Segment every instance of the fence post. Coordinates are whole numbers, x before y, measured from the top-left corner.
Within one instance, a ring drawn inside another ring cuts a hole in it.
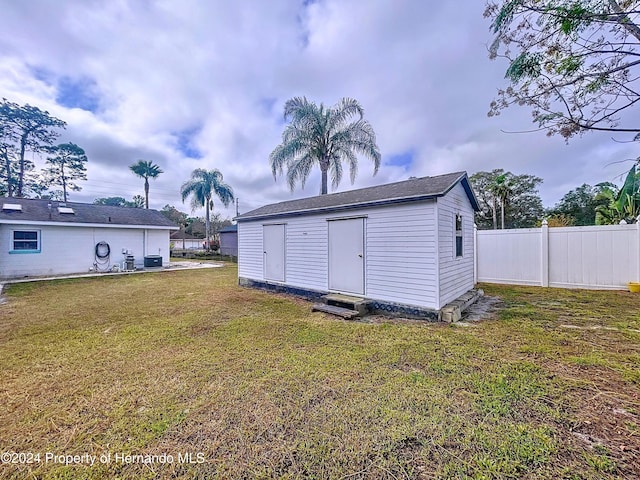
[[[478,283],[478,261],[477,238],[477,234],[478,228],[474,221],[473,230],[473,235],[474,257],[474,285]],[[640,256],[640,248],[639,250],[639,258]]]
[[[636,281],[640,283],[640,215],[639,215],[636,220],[637,243],[636,246],[637,261],[636,276]]]
[[[541,284],[544,288],[549,286],[549,229],[547,220],[543,218],[541,229]]]

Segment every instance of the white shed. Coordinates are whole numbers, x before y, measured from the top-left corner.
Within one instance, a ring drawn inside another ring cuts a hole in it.
[[[169,233],[179,228],[156,210],[107,206],[78,203],[62,203],[39,199],[1,198],[0,203],[0,279],[34,276],[58,275],[94,271],[111,271],[115,265],[119,268],[129,266],[126,262],[128,256],[136,268],[169,264]]]
[[[238,216],[238,263],[240,284],[296,294],[314,298],[330,292],[362,297],[369,300],[369,310],[434,318],[442,307],[474,287],[474,211],[478,210],[478,205],[465,171],[440,176],[417,178],[395,183],[268,205]]]

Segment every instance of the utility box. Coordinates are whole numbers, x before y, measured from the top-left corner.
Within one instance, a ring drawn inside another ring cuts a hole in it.
[[[161,255],[150,255],[144,257],[144,267],[162,267],[162,260],[163,260]]]
[[[135,270],[134,261],[134,256],[132,255],[126,255],[125,259],[126,269],[127,271],[131,271]]]

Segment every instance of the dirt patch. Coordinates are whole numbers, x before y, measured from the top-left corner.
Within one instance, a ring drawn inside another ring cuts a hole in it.
[[[504,302],[499,298],[485,295],[478,298],[478,300],[467,308],[467,310],[463,313],[461,321],[464,322],[473,322],[495,318],[498,311],[504,307]]]
[[[607,369],[598,367],[573,366],[565,363],[553,362],[544,362],[546,368],[574,386],[568,388],[573,391],[570,397],[574,402],[566,407],[572,411],[573,423],[569,425],[565,424],[557,425],[564,434],[565,440],[579,449],[586,447],[595,454],[607,457],[613,462],[623,478],[635,478],[640,469],[640,395],[635,387],[624,381]]]

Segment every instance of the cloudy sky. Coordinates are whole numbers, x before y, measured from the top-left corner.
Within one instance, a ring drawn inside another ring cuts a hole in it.
[[[68,123],[60,139],[80,144],[89,156],[88,179],[80,193],[72,193],[70,200],[91,202],[95,197],[120,196],[127,198],[143,193],[143,183],[127,169],[140,158],[158,163],[165,173],[151,183],[150,202],[153,209],[169,204],[188,212],[191,208],[180,200],[179,189],[194,168],[218,168],[238,196],[241,213],[268,203],[319,193],[319,175],[311,176],[304,190],[289,191],[283,178],[273,181],[267,156],[279,142],[284,125],[282,113],[284,101],[297,95],[333,106],[342,96],[358,99],[375,130],[384,161],[376,177],[369,159],[360,160],[359,175],[353,187],[346,177],[339,190],[398,181],[413,176],[435,175],[464,169],[470,173],[497,168],[537,175],[545,179],[540,191],[545,206],[551,206],[569,190],[583,183],[610,181],[630,166],[610,163],[638,156],[625,137],[591,133],[565,144],[564,139],[539,133],[505,133],[533,129],[528,109],[513,107],[498,117],[488,118],[486,114],[497,89],[504,86],[505,62],[488,60],[487,45],[492,40],[482,1],[438,2],[419,0],[263,0],[222,1],[188,0],[99,0],[0,0],[3,27],[0,37],[0,96],[18,103],[36,105]],[[225,216],[233,216],[236,209],[217,206]]]

